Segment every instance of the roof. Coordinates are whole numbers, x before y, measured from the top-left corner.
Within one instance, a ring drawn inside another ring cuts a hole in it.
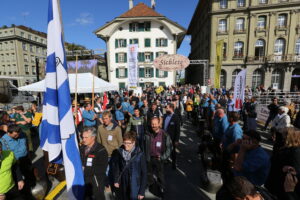
[[[141,17],[161,17],[164,16],[160,14],[155,11],[151,8],[147,6],[147,5],[143,3],[139,3],[131,9],[124,13],[120,16],[118,17],[123,18]]]
[[[16,27],[21,29],[32,33],[38,35],[42,37],[47,38],[47,34],[43,32],[37,31],[23,25],[18,25],[20,26],[16,26]]]

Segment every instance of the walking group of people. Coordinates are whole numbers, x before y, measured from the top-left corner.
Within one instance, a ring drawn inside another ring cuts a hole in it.
[[[258,104],[255,97],[247,97],[240,112],[234,109],[234,101],[232,93],[224,88],[211,90],[205,93],[199,86],[184,85],[179,87],[166,87],[160,93],[156,93],[155,88],[146,88],[142,94],[135,94],[126,90],[106,94],[102,97],[97,96],[94,103],[86,97],[80,104],[73,102],[72,107],[80,145],[80,153],[85,182],[85,199],[105,199],[105,191],[111,191],[116,198],[121,200],[144,199],[146,189],[163,199],[165,196],[166,184],[164,172],[165,165],[170,164],[173,170],[177,169],[177,151],[180,139],[180,130],[184,120],[192,121],[192,128],[198,127],[201,139],[199,150],[204,168],[217,170],[221,172],[224,184],[217,193],[216,199],[299,199],[300,191],[298,181],[300,169],[300,131],[300,113],[291,101],[280,106],[276,97],[268,107],[270,111],[268,119],[260,132],[256,119]],[[1,164],[0,173],[0,199],[31,199],[28,195],[35,182],[32,165],[32,160],[34,153],[32,138],[38,131],[38,126],[41,118],[34,101],[31,109],[25,112],[22,106],[15,107],[11,112],[0,111],[0,160]],[[271,154],[260,145],[262,138],[261,132],[269,134],[269,142],[274,146]],[[210,138],[211,145],[206,151],[204,137]],[[214,156],[205,156],[209,150]]]

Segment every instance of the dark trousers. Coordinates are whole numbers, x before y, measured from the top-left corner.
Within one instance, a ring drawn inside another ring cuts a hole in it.
[[[277,116],[269,115],[264,127],[266,129],[271,121]]]
[[[152,157],[149,163],[148,164],[148,181],[149,185],[151,185],[155,183],[158,183],[164,190],[165,186],[164,169],[164,165],[162,161],[157,159],[158,158]]]
[[[173,168],[176,168],[176,164],[177,158],[176,148],[175,141],[172,141],[173,148],[171,153],[172,165]]]
[[[17,187],[17,182],[16,185],[10,190],[5,194],[6,198],[6,200],[23,200],[23,199]]]
[[[31,188],[33,188],[34,187],[36,183],[36,179],[35,176],[33,172],[33,166],[31,161],[29,157],[27,156],[19,158],[19,164],[21,173],[24,175],[25,179],[24,181],[25,183],[24,187],[21,192],[26,199],[31,200],[29,199],[34,199],[34,198],[31,193]]]
[[[187,111],[187,119],[190,119],[192,115],[192,112],[191,111]]]
[[[88,200],[105,200],[104,191],[104,181],[99,179],[98,177],[94,175],[94,176],[85,177],[85,199]]]

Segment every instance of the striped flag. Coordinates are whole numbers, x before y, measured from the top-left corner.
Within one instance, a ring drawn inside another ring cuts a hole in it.
[[[62,163],[64,164],[69,199],[83,199],[84,191],[84,181],[81,161],[76,136],[74,121],[72,113],[69,83],[67,69],[67,62],[65,56],[64,46],[58,0],[49,0],[48,17],[47,54],[46,74],[45,83],[46,91],[44,95],[42,128],[41,137],[41,147],[48,152],[49,158],[49,162]]]

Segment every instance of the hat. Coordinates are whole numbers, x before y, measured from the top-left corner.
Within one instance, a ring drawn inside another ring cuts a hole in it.
[[[85,103],[88,103],[92,100],[88,97],[85,97],[84,100]]]
[[[75,106],[75,100],[72,101],[72,106]],[[81,106],[80,105],[77,101],[77,106]]]

